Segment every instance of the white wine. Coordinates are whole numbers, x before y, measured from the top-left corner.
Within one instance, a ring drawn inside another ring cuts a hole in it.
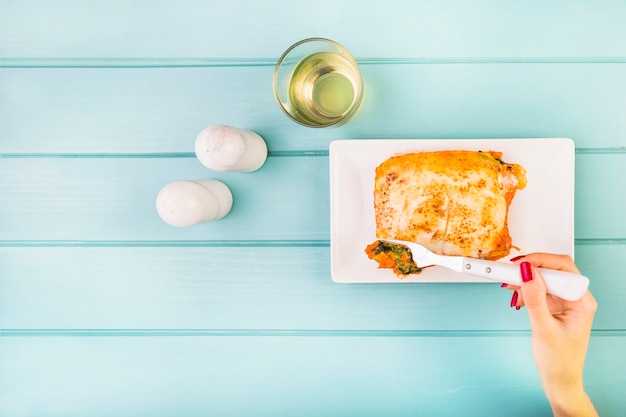
[[[289,98],[294,116],[304,122],[319,124],[328,124],[343,118],[351,112],[359,102],[361,98],[360,74],[355,69],[354,63],[340,54],[332,52],[318,52],[310,55],[301,60],[294,68],[289,81]]]
[[[307,127],[324,127],[339,126],[351,120],[359,111],[363,102],[363,83],[357,62],[346,48],[334,41],[323,38],[308,38],[293,44],[279,59],[274,71],[273,83],[274,95],[282,111],[292,120]]]

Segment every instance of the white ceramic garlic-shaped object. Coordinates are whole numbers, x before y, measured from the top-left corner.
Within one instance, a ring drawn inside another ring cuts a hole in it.
[[[156,206],[159,216],[167,223],[176,227],[187,227],[223,218],[229,213],[232,207],[233,199],[230,189],[223,183],[217,180],[210,180],[188,181],[184,180],[171,183],[162,188],[157,197]]]
[[[200,162],[206,167],[212,170],[222,172],[228,171],[251,172],[257,170],[265,163],[267,156],[267,145],[261,136],[254,132],[223,125],[214,125],[201,131],[196,138],[195,145],[195,153]]]

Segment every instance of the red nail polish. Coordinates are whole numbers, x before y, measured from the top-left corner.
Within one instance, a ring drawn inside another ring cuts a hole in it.
[[[525,257],[525,255],[520,255],[510,259],[511,262],[514,262],[519,260]]]
[[[516,291],[515,290],[511,299],[510,306],[511,307],[512,307],[516,306],[518,298],[518,292]]]
[[[520,265],[520,270],[523,283],[524,282],[528,282],[532,280],[533,278],[532,265],[528,262],[522,262]]]
[[[521,308],[521,306],[516,306],[515,308],[516,310],[520,310]]]

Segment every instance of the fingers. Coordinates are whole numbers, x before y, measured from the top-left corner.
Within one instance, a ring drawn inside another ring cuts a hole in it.
[[[558,255],[554,254],[537,252],[526,255],[518,256],[510,260],[516,264],[519,265],[525,262],[537,267],[560,270],[576,273],[580,273],[572,259],[569,255]],[[564,306],[562,304],[566,301],[549,295],[546,300],[548,307],[552,314],[560,312],[564,310]],[[508,285],[502,285],[508,289],[515,290],[519,294],[513,296],[516,302],[516,307],[521,307],[525,305],[525,296],[520,286]]]
[[[580,273],[570,256],[562,255],[555,255],[543,253],[534,253],[529,255],[511,259],[520,267],[520,281],[519,286],[509,285],[502,286],[514,291],[510,306],[519,310],[522,306],[526,307],[533,336],[545,341],[550,339],[566,328],[573,329],[573,328],[590,329],[598,304],[588,289],[581,299],[573,302],[548,294],[544,280],[539,267],[561,270],[576,273]]]
[[[536,253],[529,254],[517,259],[517,263],[528,262],[536,267],[567,271],[567,272],[580,273],[573,260],[569,255],[560,255],[536,252]]]
[[[521,274],[520,291],[523,296],[523,301],[529,316],[531,324],[531,328],[536,329],[549,329],[553,318],[548,306],[546,288],[543,278],[539,272],[529,262],[524,259],[520,264],[520,276]]]
[[[512,259],[520,268],[520,286],[508,285],[503,285],[503,287],[514,290],[510,305],[518,310],[523,306],[526,306],[532,326],[544,326],[549,323],[552,315],[548,301],[547,292],[542,275],[532,266],[549,265],[554,269],[570,270],[575,267],[570,257],[562,255],[556,255],[540,253],[535,253],[527,255],[521,256]]]

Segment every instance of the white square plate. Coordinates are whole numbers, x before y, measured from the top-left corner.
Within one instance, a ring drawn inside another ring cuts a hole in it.
[[[571,139],[558,138],[554,139],[448,139],[444,140],[406,139],[338,140],[330,143],[331,271],[333,281],[341,283],[482,282],[486,280],[466,276],[441,267],[430,268],[401,280],[389,269],[379,269],[376,262],[368,258],[364,251],[367,245],[375,241],[375,221],[373,197],[375,168],[388,158],[398,154],[427,151],[450,150],[498,151],[503,153],[504,162],[521,164],[527,170],[527,187],[518,191],[510,207],[508,222],[513,245],[520,248],[519,252],[514,250],[503,262],[520,253],[529,253],[539,251],[574,255],[574,162],[575,146]]]

